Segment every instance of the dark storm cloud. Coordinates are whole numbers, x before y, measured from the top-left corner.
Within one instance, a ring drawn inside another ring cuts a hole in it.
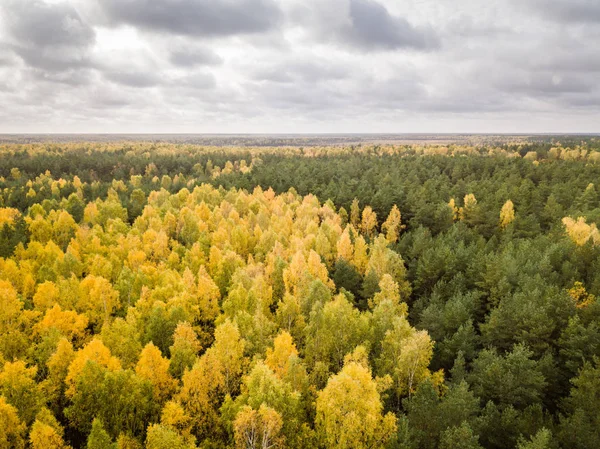
[[[85,66],[89,64],[88,52],[95,40],[95,31],[91,26],[83,21],[75,9],[68,3],[49,4],[39,1],[8,0],[1,6],[3,19],[10,39],[9,44],[15,53],[21,57],[28,65],[44,70],[55,71],[67,70],[75,66]]]
[[[540,15],[562,23],[576,22],[589,23],[600,22],[600,1],[596,0],[525,0],[524,3],[531,8],[537,11]]]
[[[360,47],[368,49],[395,49],[402,48],[427,49],[438,48],[441,43],[432,28],[418,28],[413,26],[404,18],[392,16],[384,6],[372,0],[350,0],[350,9],[351,27],[344,28],[344,37]]]
[[[249,33],[263,32],[272,29],[280,22],[281,13],[275,1],[271,0],[98,0],[111,21],[115,23],[126,23],[143,29],[170,33],[178,35],[219,37]]]

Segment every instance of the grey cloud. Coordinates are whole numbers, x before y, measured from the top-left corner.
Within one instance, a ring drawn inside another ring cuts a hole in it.
[[[42,82],[47,82],[57,84],[61,84],[69,86],[81,86],[91,84],[93,80],[93,72],[88,69],[73,69],[58,71],[49,71],[33,68],[29,73],[34,81],[37,83]]]
[[[258,126],[276,133],[283,119],[336,132],[335,120],[365,127],[361,130],[393,128],[421,116],[431,131],[447,117],[463,117],[468,128],[473,120],[503,120],[522,130],[544,115],[560,123],[578,117],[596,127],[600,116],[600,61],[596,55],[600,40],[600,27],[592,27],[597,2],[569,1],[574,11],[562,11],[568,0],[523,0],[527,7],[506,9],[507,0],[487,0],[485,7],[477,0],[436,1],[416,0],[400,4],[395,0],[64,0],[60,3],[37,0],[0,0],[3,27],[0,33],[0,83],[0,130],[26,129],[25,123],[35,123],[47,130],[79,131],[93,128],[105,132],[156,126],[165,131],[189,130],[238,131],[237,126]],[[118,39],[131,39],[118,50]],[[101,9],[91,14],[89,4]],[[523,125],[522,116],[533,119]]]
[[[169,57],[170,62],[175,65],[181,67],[187,67],[187,68],[206,65],[218,65],[223,63],[223,59],[215,52],[209,49],[190,46],[188,47],[182,47],[171,51]]]
[[[580,47],[567,50],[563,50],[555,49],[554,52],[549,51],[541,53],[530,59],[530,66],[535,69],[539,70],[582,73],[593,72],[600,72],[600,58],[598,58],[598,52],[597,47],[590,48],[583,43]]]
[[[429,26],[419,26],[411,24],[407,19],[391,14],[383,4],[374,0],[334,0],[327,2],[320,0],[310,0],[292,9],[290,14],[291,20],[298,23],[317,42],[330,42],[348,48],[365,52],[374,51],[386,51],[404,49],[423,50],[430,50],[439,48],[441,44],[440,38],[433,28]]]
[[[402,48],[427,49],[438,48],[440,44],[439,39],[432,28],[418,27],[413,26],[404,18],[392,16],[384,6],[372,0],[350,0],[350,8],[351,26],[344,30],[344,37],[352,41],[359,46],[368,49],[393,49]]]
[[[593,85],[590,81],[580,77],[540,74],[526,74],[525,76],[518,79],[507,80],[499,84],[499,87],[508,92],[524,93],[531,96],[552,96],[567,93],[587,93],[593,91]]]
[[[276,64],[251,70],[252,78],[257,81],[269,81],[279,83],[288,83],[301,82],[316,83],[321,81],[334,80],[340,80],[350,76],[351,68],[333,63],[329,61],[318,60],[315,58],[302,60],[296,56],[297,59],[282,61]]]
[[[212,73],[204,72],[193,72],[181,77],[177,77],[169,81],[168,85],[170,88],[192,90],[200,89],[202,90],[214,88],[216,85],[216,81],[215,77]]]
[[[148,30],[171,33],[177,35],[221,37],[240,34],[264,32],[273,28],[280,22],[281,13],[274,0],[98,0],[111,21],[119,23],[125,23]]]
[[[160,77],[152,73],[141,71],[108,71],[103,74],[107,79],[118,84],[125,86],[139,88],[144,88],[157,86],[161,82]]]
[[[536,11],[543,16],[562,23],[574,22],[589,23],[600,22],[600,2],[597,0],[525,0],[524,3],[532,9]]]
[[[67,70],[76,66],[85,66],[89,64],[89,51],[95,40],[95,31],[91,26],[83,21],[75,9],[69,3],[48,3],[38,0],[26,1],[8,0],[1,8],[3,19],[11,41],[10,47],[29,65],[44,70],[54,71]]]

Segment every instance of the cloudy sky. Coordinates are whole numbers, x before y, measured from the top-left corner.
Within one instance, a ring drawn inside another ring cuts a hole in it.
[[[216,132],[223,133],[398,132],[600,132],[600,0],[0,0],[0,132]]]

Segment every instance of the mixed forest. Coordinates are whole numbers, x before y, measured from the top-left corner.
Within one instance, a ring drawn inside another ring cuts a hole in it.
[[[292,146],[288,147],[221,147],[182,143],[117,142],[9,143],[0,145],[0,449],[194,449],[300,449],[596,449],[600,443],[600,243],[600,139],[549,139],[481,144]]]

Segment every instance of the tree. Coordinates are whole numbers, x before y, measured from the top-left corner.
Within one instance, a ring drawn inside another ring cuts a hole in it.
[[[528,440],[521,438],[518,443],[517,449],[552,449],[552,432],[546,428],[542,428],[533,436]]]
[[[372,238],[376,227],[378,222],[376,213],[372,209],[370,206],[367,206],[363,209],[361,222],[360,227],[361,231],[370,238]]]
[[[499,224],[501,229],[505,229],[514,221],[515,217],[514,207],[513,203],[510,199],[505,202],[500,212],[500,219]]]
[[[470,225],[478,224],[480,217],[480,209],[477,203],[476,197],[472,194],[468,194],[464,196],[463,207],[459,208],[458,213],[460,220]]]
[[[408,428],[409,438],[413,447],[423,449],[440,447],[444,438],[448,447],[464,438],[465,443],[473,443],[476,438],[470,430],[475,427],[480,409],[479,404],[479,399],[470,391],[467,382],[462,382],[451,385],[444,394],[440,394],[440,389],[435,387],[431,381],[427,380],[419,385],[415,393],[409,398],[404,399],[403,406],[408,418]]]
[[[477,435],[475,435],[469,425],[465,421],[458,427],[449,428],[442,433],[439,449],[481,449],[482,448],[478,441],[479,439]]]
[[[337,241],[336,246],[336,250],[338,259],[343,259],[347,261],[353,260],[354,247],[350,235],[350,227],[346,227],[345,229]]]
[[[477,396],[486,402],[491,400],[503,407],[512,406],[518,409],[523,409],[529,405],[539,402],[544,388],[547,384],[538,362],[532,359],[533,353],[522,345],[515,345],[512,351],[503,356],[498,354],[495,349],[488,349],[481,351],[473,363],[472,373],[468,376],[468,380]]]
[[[63,430],[62,428],[54,416],[47,409],[43,409],[38,415],[31,429],[30,436],[30,441],[32,449],[71,449],[63,440]]]
[[[362,277],[355,267],[345,259],[341,258],[338,258],[335,264],[333,275],[333,280],[338,290],[344,289],[349,292],[352,293],[357,300],[359,299],[362,280]]]
[[[172,429],[161,424],[153,424],[148,427],[146,441],[146,449],[192,449],[196,446],[188,442],[186,442],[184,438]]]
[[[94,419],[91,427],[91,431],[88,437],[86,449],[114,449],[116,445],[114,445],[109,435],[104,428],[101,419]]]
[[[58,343],[55,351],[50,357],[47,363],[48,373],[46,380],[40,385],[47,396],[47,402],[55,412],[61,412],[64,407],[66,401],[64,396],[66,387],[65,382],[68,372],[69,367],[75,356],[72,344],[66,338],[62,338]]]
[[[569,396],[566,401],[566,410],[568,414],[562,417],[559,438],[565,447],[580,449],[596,447],[600,444],[600,436],[598,432],[600,425],[600,359],[596,358],[591,362],[585,362],[578,375],[571,381],[573,385]]]
[[[279,378],[284,379],[286,376],[289,370],[290,359],[294,358],[298,356],[298,351],[291,335],[287,331],[283,331],[278,334],[273,343],[273,348],[267,348],[265,363]]]
[[[169,360],[162,357],[160,350],[151,343],[148,343],[142,351],[138,362],[135,369],[137,375],[141,378],[150,381],[154,388],[154,397],[159,403],[163,403],[168,398],[172,395],[176,388],[176,382],[169,373]]]
[[[202,265],[197,275],[198,281],[198,299],[196,316],[199,320],[209,322],[214,320],[220,311],[219,302],[221,295],[218,287],[208,274]]]
[[[121,361],[123,367],[128,368],[134,367],[139,358],[142,348],[139,332],[139,326],[133,314],[129,314],[126,319],[119,317],[111,321],[104,323],[100,334],[102,341],[112,354]]]
[[[65,337],[70,341],[81,341],[85,335],[88,324],[88,320],[86,316],[72,311],[63,311],[59,305],[55,304],[52,308],[47,310],[42,320],[34,326],[34,333],[40,335],[44,335],[54,330],[58,331],[60,335]]]
[[[359,202],[357,198],[354,198],[351,204],[350,213],[350,222],[352,226],[356,229],[359,229],[360,221],[360,211]]]
[[[187,441],[193,443],[195,439],[192,435],[192,421],[190,416],[186,413],[181,404],[175,401],[170,401],[165,404],[161,414],[161,424],[174,430]]]
[[[94,362],[101,366],[113,371],[119,370],[121,367],[119,360],[111,355],[110,351],[99,339],[94,339],[86,345],[80,350],[76,354],[72,362],[69,366],[67,376],[65,380],[67,387],[66,395],[72,397],[76,391],[76,385],[77,379],[88,362]]]
[[[26,428],[24,423],[20,419],[16,408],[7,402],[5,398],[0,395],[0,447],[4,448],[25,449],[25,443],[24,436]]]
[[[279,413],[271,408],[262,404],[258,411],[248,406],[244,406],[237,416],[234,422],[234,435],[236,447],[240,449],[273,449],[282,447],[282,440],[279,434],[281,430],[283,421]]]
[[[292,389],[290,384],[279,378],[264,362],[258,362],[248,375],[244,377],[240,395],[232,402],[226,401],[222,409],[223,414],[231,421],[235,432],[235,424],[241,413],[245,415],[244,426],[245,432],[248,427],[266,425],[275,415],[271,411],[275,412],[281,421],[277,433],[281,432],[281,440],[286,439],[286,447],[301,448],[303,443],[302,437],[303,431],[302,425],[304,418],[300,400],[300,393]],[[268,409],[261,413],[261,407],[265,407]],[[247,409],[243,410],[248,406],[253,412]]]
[[[71,399],[71,405],[64,411],[72,427],[84,433],[89,432],[92,421],[96,418],[102,421],[102,426],[114,441],[122,432],[134,436],[141,436],[150,421],[154,420],[159,409],[153,397],[153,386],[149,381],[139,378],[132,370],[124,370],[112,371],[93,361],[88,361],[77,379],[75,392]]]
[[[318,393],[316,404],[316,426],[319,436],[328,448],[343,449],[383,448],[396,430],[396,417],[390,413],[383,415],[383,407],[376,383],[372,378],[370,369],[366,365],[356,362],[350,362],[337,374],[330,378],[325,389]]]
[[[330,370],[337,371],[342,367],[344,356],[357,346],[364,343],[367,338],[369,322],[367,316],[363,315],[356,309],[352,305],[342,293],[332,301],[328,302],[323,306],[319,304],[315,305],[312,310],[309,323],[306,329],[306,347],[305,351],[307,359],[310,363],[323,362]]]
[[[433,343],[426,331],[418,331],[410,326],[405,317],[401,316],[393,320],[392,328],[386,332],[382,345],[381,355],[377,362],[378,372],[382,375],[389,373],[394,381],[394,388],[398,403],[401,397],[412,394],[420,383],[432,377],[428,368],[433,352]]]
[[[590,240],[594,246],[600,244],[600,234],[595,223],[587,224],[585,217],[578,217],[577,221],[569,217],[563,217],[562,222],[565,227],[567,234],[576,245],[581,246],[585,245]]]
[[[80,288],[81,294],[77,306],[78,311],[82,312],[89,318],[91,323],[101,328],[102,323],[108,320],[113,313],[120,307],[120,304],[118,292],[114,289],[109,281],[103,277],[90,275],[81,281]]]
[[[43,398],[40,392],[39,386],[36,382],[37,366],[29,367],[22,361],[6,362],[0,374],[0,395],[4,397],[6,401],[17,409],[20,417],[26,424],[31,424],[34,420],[42,404]]]
[[[404,227],[401,222],[401,214],[396,204],[391,209],[386,221],[381,226],[382,231],[385,232],[385,236],[387,241],[391,244],[397,242],[399,237],[400,232]]]
[[[45,311],[52,308],[55,304],[59,302],[60,298],[60,292],[58,288],[55,283],[50,281],[47,281],[37,285],[36,292],[33,297],[33,302],[36,309],[41,311]]]
[[[241,336],[238,327],[232,321],[227,320],[215,329],[215,341],[212,347],[207,350],[207,356],[215,358],[219,365],[223,377],[225,394],[234,394],[237,390],[245,361],[244,355],[245,341]]]
[[[181,378],[186,369],[191,369],[194,364],[201,347],[201,345],[191,325],[185,321],[177,325],[174,334],[174,342],[170,349],[170,359],[169,372],[176,378]]]

